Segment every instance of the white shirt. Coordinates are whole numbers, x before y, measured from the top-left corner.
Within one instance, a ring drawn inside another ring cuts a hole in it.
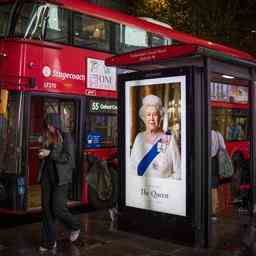
[[[223,136],[218,132],[214,130],[212,130],[211,133],[211,157],[212,157],[216,156],[218,152],[220,147],[225,149],[226,147]]]
[[[173,179],[181,179],[181,164],[180,153],[174,137],[175,136],[169,135],[161,135],[163,136],[169,136],[169,144],[158,145],[160,146],[167,147],[157,155],[150,164],[145,172],[143,176],[148,177],[168,178],[169,177]],[[152,147],[154,145],[146,142],[145,141],[145,131],[137,135],[135,140],[131,151],[130,166],[130,173],[137,176],[137,168],[140,162]]]

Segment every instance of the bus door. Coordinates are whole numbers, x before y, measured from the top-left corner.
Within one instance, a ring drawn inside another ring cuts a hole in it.
[[[30,95],[27,99],[29,103],[28,105],[27,128],[27,155],[26,159],[27,163],[26,173],[27,181],[27,210],[32,209],[40,206],[41,191],[37,179],[38,170],[40,165],[40,161],[38,158],[38,154],[39,150],[42,146],[43,140],[42,136],[45,130],[44,123],[44,119],[48,113],[57,113],[60,115],[62,124],[62,130],[71,134],[74,140],[76,147],[76,168],[74,172],[73,179],[70,189],[70,203],[74,203],[79,200],[80,192],[80,187],[79,182],[80,178],[79,165],[80,153],[79,148],[79,122],[80,98],[60,97],[51,97],[44,95]]]
[[[23,112],[21,111],[23,104],[23,97],[22,93],[14,91],[10,91],[5,89],[0,89],[0,186],[1,184],[0,207],[1,211],[3,210],[14,211],[18,210],[24,207],[25,184],[22,176],[21,175],[21,170],[22,166],[21,161],[22,154],[21,153],[21,142],[20,138],[22,137],[22,121],[21,123]]]

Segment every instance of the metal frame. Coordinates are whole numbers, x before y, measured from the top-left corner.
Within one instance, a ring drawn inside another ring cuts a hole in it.
[[[193,186],[195,178],[194,172],[200,176],[203,168],[200,167],[200,171],[193,172],[199,168],[193,158],[195,154],[194,152],[199,145],[195,146],[196,140],[192,133],[196,130],[201,131],[191,123],[191,118],[195,120],[197,115],[192,115],[193,111],[187,106],[191,106],[196,102],[192,99],[194,79],[192,72],[192,68],[180,68],[170,69],[171,68],[165,69],[150,73],[146,72],[135,72],[133,73],[120,75],[118,81],[119,87],[119,112],[118,116],[119,122],[119,131],[125,131],[125,82],[131,80],[141,80],[139,79],[162,77],[181,75],[186,75],[186,102],[187,110],[186,114],[187,132],[191,135],[186,137],[187,143],[187,180],[186,188],[187,206],[187,216],[183,217],[170,214],[160,213],[125,206],[125,173],[124,171],[126,167],[125,158],[125,137],[123,133],[119,133],[120,171],[121,169],[119,187],[120,194],[119,201],[119,209],[122,214],[118,220],[118,224],[120,228],[141,233],[143,228],[149,236],[156,237],[160,237],[164,240],[173,240],[176,235],[176,240],[184,239],[184,232],[186,232],[186,243],[194,244],[197,234],[196,236],[195,230],[199,227],[198,231],[201,232],[201,224],[199,223],[201,219],[201,215],[194,215],[194,209],[196,206],[198,212],[201,210],[201,205],[194,204],[199,201],[194,194],[202,193],[201,191],[194,193],[198,186]],[[201,69],[197,69],[199,70],[198,82],[201,78]],[[126,223],[128,222],[132,222],[136,223],[133,230],[133,223]],[[158,230],[158,234],[154,234],[154,230]],[[148,229],[152,230],[149,233]],[[180,225],[180,228],[176,228]]]
[[[250,167],[251,175],[252,195],[252,213],[255,217],[256,213],[256,69],[251,69],[251,76],[250,97],[250,106],[251,104],[250,111],[250,124],[251,128],[250,145]]]
[[[194,83],[193,93],[194,107],[193,113],[194,121],[193,143],[194,147],[193,153],[194,167],[194,181],[195,219],[195,232],[196,236],[195,241],[195,245],[198,247],[203,247],[207,246],[208,241],[207,237],[208,231],[208,227],[207,223],[208,217],[209,193],[209,185],[211,180],[210,175],[211,172],[209,162],[209,139],[208,135],[209,127],[209,114],[208,116],[209,108],[208,100],[209,91],[206,86],[208,79],[208,75],[207,68],[198,68],[194,67],[193,69]],[[207,60],[205,60],[205,66],[207,67]]]

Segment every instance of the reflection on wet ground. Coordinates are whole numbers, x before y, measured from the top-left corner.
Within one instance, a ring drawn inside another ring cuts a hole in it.
[[[219,206],[217,212],[217,221],[212,222],[210,233],[210,244],[212,248],[216,248],[236,252],[238,252],[242,246],[242,241],[245,235],[248,230],[248,226],[250,222],[250,219],[248,207],[244,204],[240,203],[233,203],[234,199],[231,194],[230,183],[226,183],[221,185],[218,189],[219,197]]]
[[[236,215],[238,216],[233,216],[232,218],[226,217],[219,218],[218,221],[212,224],[210,235],[211,234],[210,240],[211,246],[211,247],[231,251],[235,251],[233,252],[240,250],[241,246],[241,242],[243,238],[244,234],[249,222],[249,216],[245,215],[240,215],[242,216]]]
[[[57,247],[56,251],[49,253],[44,253],[44,255],[77,256],[135,256],[192,256],[190,255],[201,256],[211,255],[214,256],[226,256],[230,255],[235,256],[240,242],[240,237],[234,237],[234,229],[240,232],[243,227],[243,220],[246,224],[246,216],[240,216],[242,219],[235,219],[236,223],[227,220],[213,225],[213,235],[217,229],[223,232],[223,238],[217,236],[217,232],[215,238],[217,242],[215,246],[211,249],[207,250],[183,246],[169,242],[165,242],[117,230],[114,222],[111,222],[107,211],[101,211],[97,212],[93,212],[80,214],[80,218],[83,225],[83,231],[78,241],[72,244],[68,241],[68,234],[60,224],[59,227],[59,238],[57,242]],[[6,228],[0,230],[0,256],[28,255],[29,256],[40,255],[38,250],[40,239],[40,222],[35,223],[20,225],[16,227]]]

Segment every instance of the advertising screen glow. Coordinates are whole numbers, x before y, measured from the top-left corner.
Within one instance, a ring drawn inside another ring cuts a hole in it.
[[[169,77],[139,80],[129,81],[126,82],[126,98],[125,107],[126,113],[125,124],[126,143],[125,141],[126,153],[126,183],[125,200],[126,206],[183,216],[186,216],[186,103],[185,76],[178,76],[176,77]]]

